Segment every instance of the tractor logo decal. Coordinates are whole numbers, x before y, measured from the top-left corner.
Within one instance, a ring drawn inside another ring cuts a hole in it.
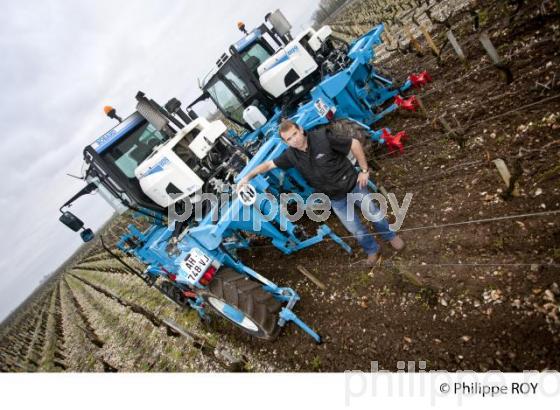
[[[164,170],[164,169],[170,162],[170,161],[167,157],[163,157],[158,163],[151,167],[144,173],[139,178],[143,178],[148,176],[159,172]]]
[[[285,54],[281,57],[272,65],[265,70],[266,71],[267,71],[286,61],[290,58],[290,56],[296,53],[299,49],[297,45],[287,50],[286,50]]]
[[[291,56],[291,55],[296,53],[298,51],[298,47],[297,45],[293,47],[288,50],[287,50],[286,54],[289,56]]]
[[[95,140],[95,141],[91,146],[97,153],[101,153],[107,148],[122,137],[129,131],[140,123],[144,119],[139,115],[133,115],[125,120],[114,128]]]

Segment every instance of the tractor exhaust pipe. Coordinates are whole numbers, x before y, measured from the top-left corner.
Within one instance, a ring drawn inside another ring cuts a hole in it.
[[[181,110],[181,103],[177,98],[172,98],[165,104],[165,109],[170,113],[176,115],[183,121],[185,125],[187,125],[199,116],[192,110],[188,108],[185,111]]]
[[[168,113],[154,101],[147,98],[143,92],[139,91],[136,96],[138,103],[136,107],[137,111],[145,118],[159,131],[164,133],[168,138],[172,138],[177,132],[169,126],[169,121],[171,121],[180,128],[182,128],[182,124]]]

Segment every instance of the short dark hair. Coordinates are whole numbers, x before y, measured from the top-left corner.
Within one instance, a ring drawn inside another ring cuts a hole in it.
[[[285,132],[293,127],[299,128],[299,127],[296,123],[291,120],[287,119],[283,119],[280,123],[279,128],[279,133],[281,133]]]

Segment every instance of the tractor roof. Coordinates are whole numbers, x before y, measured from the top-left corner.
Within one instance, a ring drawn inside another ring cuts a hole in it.
[[[132,129],[145,120],[138,112],[135,112],[120,123],[95,140],[90,146],[92,148],[98,153],[100,153],[124,136]]]

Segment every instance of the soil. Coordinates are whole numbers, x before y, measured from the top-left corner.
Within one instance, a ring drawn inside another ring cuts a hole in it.
[[[557,214],[418,230],[407,229],[560,209],[559,169],[560,98],[549,98],[559,95],[560,78],[551,83],[560,66],[558,14],[544,16],[525,6],[510,23],[500,1],[484,9],[492,42],[508,63],[514,79],[509,85],[490,62],[467,21],[455,33],[464,45],[470,66],[463,66],[448,45],[442,56],[442,65],[432,55],[421,57],[411,54],[394,58],[382,67],[402,81],[409,73],[427,70],[434,80],[421,90],[407,93],[420,95],[429,117],[402,112],[375,126],[408,133],[404,156],[376,155],[373,145],[368,151],[377,168],[374,181],[396,195],[400,204],[406,192],[414,195],[400,234],[407,244],[405,250],[396,254],[387,243],[382,245],[385,263],[371,271],[354,263],[365,257],[356,242],[349,241],[356,253],[350,256],[334,243],[327,243],[287,256],[265,243],[242,254],[243,261],[266,277],[297,290],[301,297],[295,312],[325,339],[319,347],[295,325],[288,325],[274,344],[263,343],[230,334],[250,344],[263,360],[285,370],[320,371],[369,370],[376,360],[380,369],[397,370],[399,361],[425,362],[426,369],[509,371],[555,369],[560,368],[559,324],[541,308],[546,302],[545,290],[559,283],[560,229]],[[519,195],[504,200],[501,196],[507,189],[492,160],[502,158],[511,172],[520,163]],[[453,128],[459,128],[464,148],[435,124],[444,115]],[[323,292],[295,269],[301,264],[328,286]],[[348,235],[333,215],[328,222],[341,235]],[[549,83],[549,89],[537,85]]]

